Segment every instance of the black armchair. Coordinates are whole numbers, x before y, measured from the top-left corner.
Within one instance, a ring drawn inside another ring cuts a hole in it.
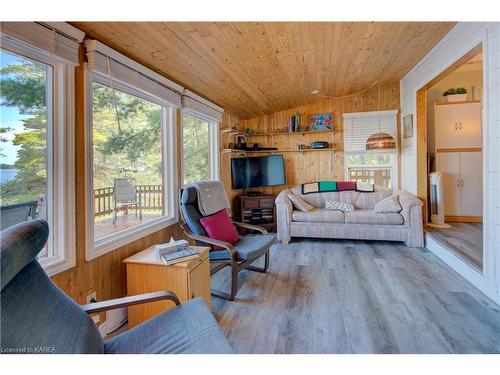
[[[275,243],[276,239],[274,234],[269,234],[264,228],[250,224],[233,221],[234,225],[259,233],[240,236],[238,241],[235,245],[225,242],[209,238],[200,222],[203,217],[198,207],[198,200],[196,188],[188,186],[180,191],[180,211],[183,222],[181,226],[186,236],[195,241],[198,245],[211,247],[210,256],[210,263],[216,265],[211,268],[211,275],[227,266],[231,267],[231,286],[230,293],[212,289],[212,296],[228,300],[233,301],[237,293],[238,285],[238,276],[239,272],[245,269],[258,272],[267,272],[270,260],[270,248]],[[252,266],[253,263],[264,255],[264,267],[258,267]],[[225,250],[213,250],[213,245],[222,247]]]
[[[1,267],[1,329],[0,346],[5,353],[38,353],[41,347],[45,353],[118,353],[123,354],[146,353],[231,353],[232,349],[222,333],[207,306],[200,297],[181,304],[174,292],[162,291],[127,297],[80,306],[63,293],[46,274],[36,259],[48,238],[48,224],[41,220],[32,220],[8,228],[0,233],[1,237],[0,263]],[[177,306],[105,342],[88,314],[154,301],[168,299],[174,302]]]

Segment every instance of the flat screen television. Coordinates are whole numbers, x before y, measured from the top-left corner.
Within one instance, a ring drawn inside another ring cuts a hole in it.
[[[239,158],[232,158],[231,160],[232,189],[248,189],[260,187],[271,186],[284,185],[285,181],[284,162],[283,155],[272,155],[268,156],[264,156]]]

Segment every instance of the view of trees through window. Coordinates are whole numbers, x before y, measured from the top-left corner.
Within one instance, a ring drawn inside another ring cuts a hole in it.
[[[206,121],[197,118],[190,115],[184,114],[183,119],[183,165],[184,185],[188,184],[195,181],[205,180],[210,178],[210,156],[209,133],[209,128],[210,124]]]
[[[163,214],[165,208],[163,202],[163,157],[161,140],[162,128],[162,110],[161,106],[125,92],[115,90],[115,96],[109,86],[93,82],[93,161],[94,217],[96,222],[107,221],[116,213],[116,223],[127,221],[131,226]],[[97,232],[96,238],[109,233]],[[136,216],[136,209],[141,215]]]
[[[0,181],[2,216],[2,228],[36,217],[43,213],[43,218],[46,219],[47,173],[48,169],[48,132],[51,107],[50,99],[52,67],[2,50],[0,51],[1,99],[0,149]]]

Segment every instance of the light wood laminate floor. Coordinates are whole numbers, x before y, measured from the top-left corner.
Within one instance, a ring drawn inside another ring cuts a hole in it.
[[[454,252],[460,257],[479,270],[482,270],[483,260],[483,223],[477,223],[455,222],[449,222],[452,228],[442,229],[427,227],[426,232],[448,249]]]
[[[273,246],[270,271],[266,275],[245,270],[240,275],[240,288],[235,303],[213,298],[213,313],[237,353],[500,353],[500,308],[426,249],[407,248],[403,243],[338,240],[304,240],[295,240],[287,246],[280,244]],[[219,288],[228,287],[228,267],[213,276],[213,285]]]

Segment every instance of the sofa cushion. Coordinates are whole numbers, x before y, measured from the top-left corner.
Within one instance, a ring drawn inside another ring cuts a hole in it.
[[[316,209],[306,213],[300,211],[294,210],[292,213],[292,220],[296,222],[302,222],[325,223],[344,223],[344,214],[342,211],[321,209]]]
[[[371,193],[357,193],[359,194],[355,203],[356,209],[363,210],[373,210],[376,203],[383,199],[392,195],[392,190],[381,186],[375,186],[375,192]]]
[[[296,209],[303,212],[307,212],[312,211],[315,207],[309,204],[302,199],[298,196],[294,194],[288,194],[288,197]]]
[[[385,213],[377,214],[372,211],[374,210],[354,210],[356,211],[348,212],[344,213],[345,217],[345,224],[371,224],[400,225],[404,223],[403,217],[398,213]]]
[[[354,210],[354,208],[352,204],[344,202],[332,201],[326,201],[325,205],[325,209],[330,210],[338,210],[344,212],[349,212]]]
[[[376,204],[373,211],[378,214],[383,213],[399,213],[402,209],[397,196],[390,196],[376,203]]]

